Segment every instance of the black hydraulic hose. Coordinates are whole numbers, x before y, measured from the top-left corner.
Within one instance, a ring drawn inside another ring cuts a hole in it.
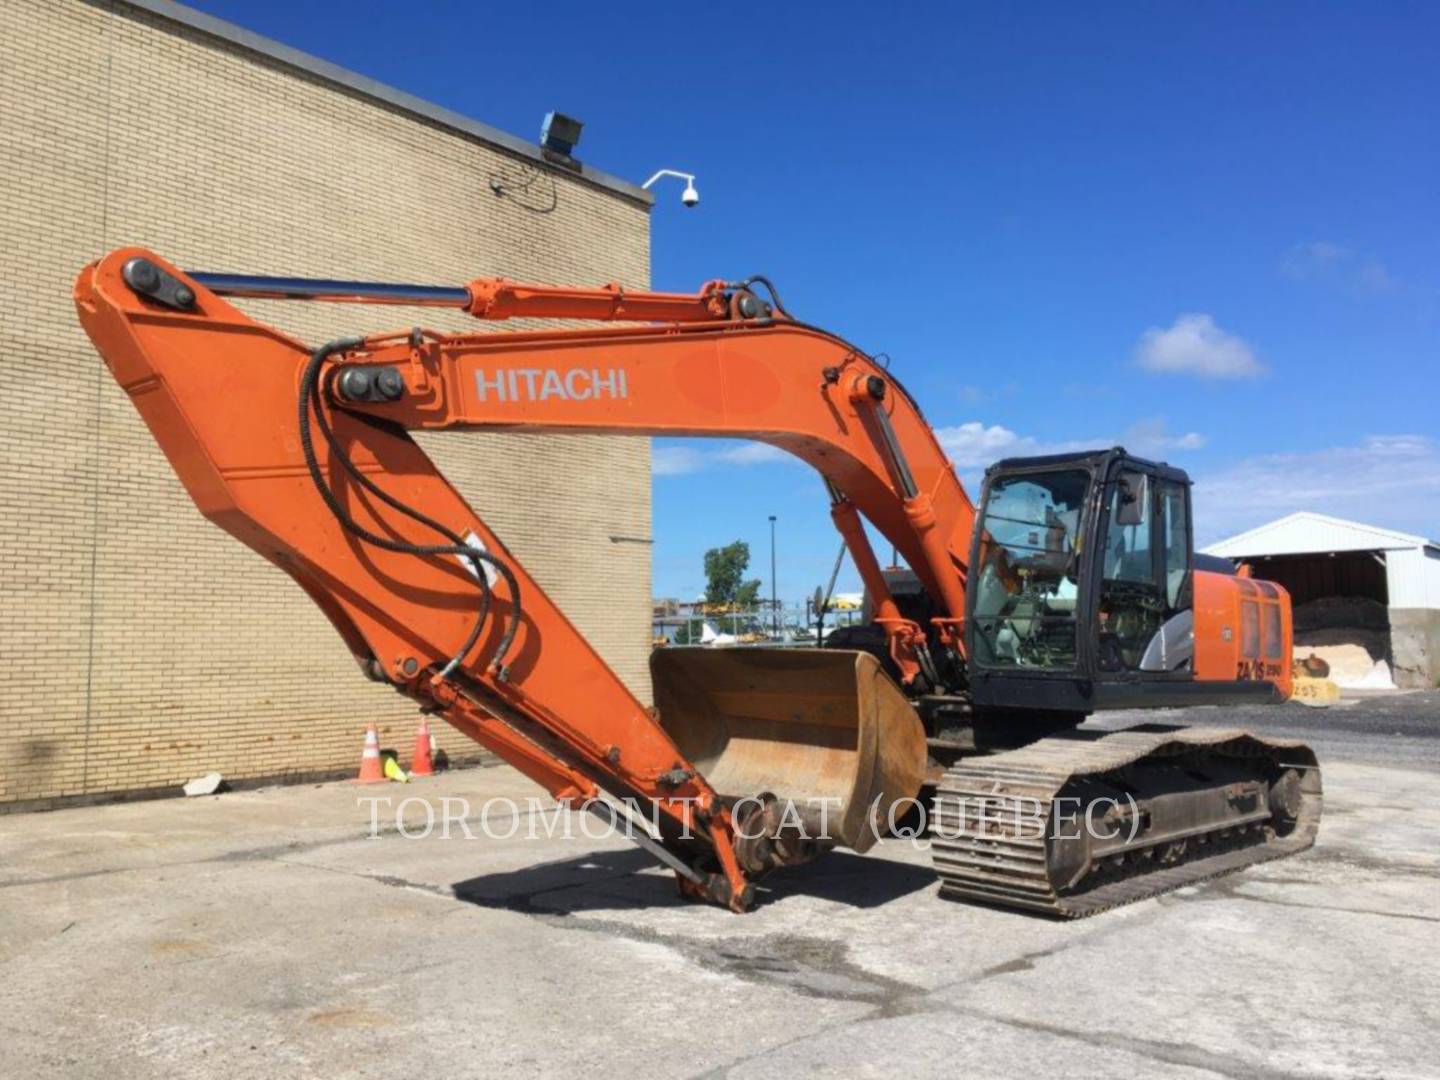
[[[386,492],[357,469],[334,435],[320,405],[318,364],[313,356],[302,383],[302,392],[314,406],[315,419],[334,456],[356,482],[383,502],[414,520],[446,537],[454,546],[426,546],[406,544],[377,536],[360,526],[338,504],[323,477],[318,477],[318,463],[313,460],[313,446],[307,452],[307,464],[311,466],[311,474],[328,505],[347,529],[368,542],[389,550],[420,555],[435,554],[452,554],[468,560],[475,569],[482,602],[476,625],[459,652],[446,666],[441,674],[447,675],[460,663],[478,638],[491,606],[491,590],[481,561],[491,563],[506,580],[514,600],[512,616],[492,659],[502,678],[505,672],[502,662],[514,638],[521,617],[518,582],[508,566],[491,555],[471,548],[454,532]],[[321,361],[334,353],[359,344],[360,338],[334,343],[318,351]],[[308,427],[302,423],[302,448],[308,443]]]
[[[357,468],[335,436],[321,408],[319,374],[323,362],[331,356],[363,344],[361,337],[334,340],[313,352],[302,376],[298,407],[301,446],[311,479],[331,512],[346,530],[365,542],[385,550],[422,556],[453,555],[469,561],[475,571],[482,598],[478,617],[464,643],[440,673],[446,677],[461,664],[480,637],[492,605],[492,592],[482,562],[492,565],[504,578],[512,596],[512,612],[491,661],[502,681],[508,675],[503,660],[513,642],[522,615],[518,582],[511,568],[491,554],[469,547],[457,533],[384,491]],[[383,537],[361,526],[340,504],[321,471],[315,452],[309,423],[312,407],[315,421],[333,456],[357,483],[387,505],[452,541],[443,545],[416,545]]]
[[[738,288],[746,288],[755,283],[760,283],[765,287],[771,298],[771,303],[775,310],[788,319],[792,318],[782,303],[776,288],[769,278],[763,275],[756,274],[750,276],[738,284]]]

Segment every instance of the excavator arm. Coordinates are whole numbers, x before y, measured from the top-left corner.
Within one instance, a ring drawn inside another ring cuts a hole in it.
[[[372,292],[368,286],[187,274],[144,249],[122,249],[82,271],[75,297],[82,323],[203,513],[295,578],[336,627],[365,671],[429,708],[563,799],[591,799],[602,790],[632,807],[643,804],[684,890],[742,909],[751,902],[753,876],[815,852],[780,835],[775,796],[834,791],[838,841],[862,849],[872,841],[876,817],[919,790],[926,745],[917,717],[869,656],[846,654],[789,657],[726,728],[728,749],[713,749],[718,691],[689,669],[674,677],[677,716],[661,717],[638,701],[406,432],[447,428],[743,437],[762,441],[800,457],[821,473],[832,495],[835,519],[871,592],[894,659],[907,678],[932,662],[927,641],[960,654],[964,569],[975,511],[917,406],[875,362],[842,340],[779,314],[748,287],[712,282],[693,295],[564,289],[482,280],[454,290]],[[219,294],[450,305],[485,319],[536,317],[663,323],[549,332],[441,335],[421,331],[338,341],[314,350],[246,316]],[[860,522],[862,514],[905,555],[932,593],[940,615],[926,628],[899,616]],[[819,737],[836,775],[809,779],[817,728],[841,731]],[[815,687],[844,684],[837,697]]]
[[[1192,569],[1188,530],[1173,594],[1158,559],[1116,559],[1130,547],[1105,548],[1112,524],[1158,549],[1162,488],[1187,507],[1184,473],[1114,451],[1000,463],[989,475],[983,523],[915,402],[883,367],[841,338],[790,318],[767,281],[709,282],[693,295],[537,286],[486,278],[449,288],[185,273],[144,249],[119,249],[80,272],[74,293],[81,322],[202,512],[294,578],[333,623],[367,676],[407,694],[553,793],[613,819],[675,873],[682,893],[745,911],[762,874],[842,845],[864,852],[931,778],[936,781],[934,861],[944,894],[1070,918],[1309,847],[1319,823],[1320,776],[1311,750],[1229,729],[1140,728],[1103,735],[1067,731],[1106,694],[1118,701],[1284,699],[1289,604],[1279,587]],[[862,577],[896,682],[871,652],[836,649],[660,649],[652,655],[656,708],[639,701],[413,441],[412,430],[462,429],[738,437],[765,443],[811,464],[827,485],[834,520]],[[484,320],[530,318],[618,324],[539,332],[454,334],[414,331],[343,339],[312,349],[242,313],[226,296],[452,307]],[[866,520],[902,554],[929,603],[900,609],[861,524]],[[1005,741],[989,747],[950,737],[947,717],[972,718],[981,706],[999,711]],[[976,605],[968,655],[964,621],[973,546]],[[1065,826],[1106,806],[1101,833]],[[1028,492],[1016,506],[991,507],[997,488]],[[942,777],[930,772],[929,749],[952,755]],[[1140,635],[1158,613],[1167,619],[1142,653]]]

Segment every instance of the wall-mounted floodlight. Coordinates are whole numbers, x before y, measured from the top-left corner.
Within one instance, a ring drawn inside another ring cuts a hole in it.
[[[693,175],[668,169],[662,169],[657,172],[641,185],[643,189],[648,189],[660,179],[666,177],[671,177],[686,180],[686,186],[681,195],[682,204],[689,209],[698,205],[700,199]]]
[[[584,122],[552,110],[545,117],[541,128],[540,143],[544,149],[567,158],[572,157],[574,148],[579,142]]]

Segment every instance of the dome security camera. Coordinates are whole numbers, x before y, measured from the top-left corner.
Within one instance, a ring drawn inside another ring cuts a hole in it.
[[[648,190],[659,180],[666,177],[685,181],[685,187],[681,195],[682,204],[687,208],[693,208],[699,204],[700,198],[698,191],[695,185],[695,178],[693,174],[667,169],[660,169],[641,185],[642,189]]]

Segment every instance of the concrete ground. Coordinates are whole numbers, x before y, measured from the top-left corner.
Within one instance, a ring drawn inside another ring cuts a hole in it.
[[[0,817],[0,1074],[29,1077],[276,1077],[550,1076],[1115,1077],[1432,1077],[1440,1075],[1440,806],[1440,693],[1370,698],[1332,710],[1269,709],[1256,725],[1306,734],[1326,767],[1326,817],[1314,852],[1069,925],[939,900],[925,852],[891,839],[865,858],[841,853],[775,877],[758,911],[742,917],[676,900],[671,881],[621,840],[587,841],[571,817],[572,838],[542,836],[549,817],[524,806],[535,789],[508,768],[475,770],[377,793],[383,797],[466,798],[475,817],[488,805],[490,829],[406,839],[390,811],[371,840],[369,790],[338,784]],[[425,827],[419,801],[406,805],[407,830]],[[1225,718],[1195,709],[1196,723]]]

